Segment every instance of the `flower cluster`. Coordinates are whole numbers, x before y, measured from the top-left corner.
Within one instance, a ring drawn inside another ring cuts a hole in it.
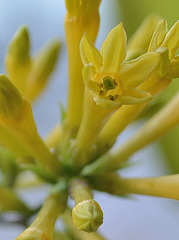
[[[103,191],[118,196],[125,196],[131,194],[143,194],[170,198],[179,200],[179,175],[164,176],[153,178],[122,178],[117,171],[122,169],[132,154],[159,138],[179,124],[179,93],[170,102],[147,121],[127,142],[114,149],[113,145],[120,134],[130,123],[136,119],[145,107],[161,92],[166,89],[172,80],[179,77],[179,56],[177,52],[179,45],[179,21],[168,31],[166,21],[154,16],[148,17],[127,44],[126,33],[121,23],[112,29],[103,43],[100,52],[95,46],[99,25],[99,12],[100,0],[66,0],[67,11],[65,21],[66,40],[68,55],[69,87],[68,92],[67,109],[62,111],[62,122],[43,141],[38,132],[34,119],[31,105],[43,90],[56,64],[61,42],[57,40],[50,41],[33,59],[30,55],[30,45],[29,34],[26,26],[20,27],[10,42],[5,61],[7,76],[0,74],[0,169],[2,177],[0,181],[0,212],[5,213],[11,211],[21,214],[24,221],[36,214],[36,218],[27,229],[18,236],[16,240],[28,240],[77,239],[84,240],[89,239],[100,240],[105,239],[96,232],[103,222],[103,213],[101,207],[93,198],[93,190]],[[40,209],[33,209],[18,196],[16,192],[19,182],[23,183],[23,173],[30,171],[37,177],[35,184],[50,184],[51,188]],[[59,216],[63,219],[65,228],[63,232],[54,231],[55,223]],[[68,206],[68,198],[74,199],[74,208]]]

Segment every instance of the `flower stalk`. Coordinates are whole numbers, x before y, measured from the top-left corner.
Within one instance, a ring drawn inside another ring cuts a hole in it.
[[[66,184],[63,182],[59,182],[52,190],[48,197],[46,199],[41,209],[32,224],[23,232],[15,239],[18,240],[28,240],[32,239],[43,240],[53,240],[53,236],[54,228],[56,221],[58,217],[64,210],[66,206],[67,195],[66,188]]]
[[[75,206],[72,211],[72,216],[74,225],[76,226],[78,230],[88,232],[95,232],[103,222],[103,213],[98,203],[94,200],[93,199],[92,195],[91,190],[87,183],[80,179],[76,179],[72,181],[70,188],[70,194],[72,198],[73,198],[75,202]]]

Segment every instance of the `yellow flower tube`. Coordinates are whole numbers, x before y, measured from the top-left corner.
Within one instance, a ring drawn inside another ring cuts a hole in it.
[[[0,75],[0,124],[7,129],[19,139],[19,141],[23,143],[36,159],[37,162],[40,166],[48,171],[58,173],[61,169],[60,163],[57,157],[51,153],[45,145],[38,133],[34,120],[31,106],[30,102],[26,99],[24,95],[21,94],[11,82],[8,78],[3,75]]]
[[[98,176],[96,176],[89,178],[90,182],[95,189],[99,191],[104,191],[114,195],[121,196],[128,196],[132,194],[139,194],[159,197],[175,199],[175,200],[179,200],[179,194],[178,190],[179,184],[179,174],[155,177],[145,178],[125,178],[121,177],[116,173],[109,173],[104,175]]]
[[[67,117],[66,122],[67,128],[74,130],[79,127],[82,118],[83,110],[83,106],[84,84],[82,78],[82,74],[81,74],[83,66],[80,55],[79,48],[80,42],[82,37],[84,33],[87,33],[91,41],[94,43],[97,36],[99,25],[99,13],[98,11],[101,0],[89,0],[91,1],[83,0],[66,0],[66,4],[67,12],[65,19],[65,24],[66,40],[68,55],[68,63],[69,85],[68,91],[67,110]]]
[[[59,182],[54,188],[46,199],[43,205],[32,224],[23,232],[15,239],[18,240],[29,240],[33,239],[38,240],[53,240],[53,236],[55,223],[58,217],[64,210],[66,206],[67,195],[66,190],[66,184],[63,182]]]

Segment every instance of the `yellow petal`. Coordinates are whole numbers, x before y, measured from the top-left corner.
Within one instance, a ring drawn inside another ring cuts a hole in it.
[[[92,44],[87,37],[87,35],[84,35],[81,41],[80,46],[80,52],[83,64],[85,65],[86,64],[92,63],[94,65],[97,70],[102,66],[102,58],[99,52]]]
[[[125,89],[128,87],[135,87],[139,85],[146,80],[146,79],[153,69],[155,68],[159,61],[160,54],[151,52],[152,53],[147,53],[142,55],[136,59],[130,61],[124,64],[121,69],[119,75],[119,80],[123,88]]]
[[[170,70],[167,75],[168,78],[170,79],[174,79],[179,77],[179,56],[176,56],[175,58],[171,60]]]
[[[160,75],[161,78],[165,76],[168,72],[170,68],[170,64],[169,53],[168,48],[159,47],[161,48],[159,48],[155,51],[161,54],[160,57],[160,61],[157,68],[156,69]]]
[[[129,89],[125,92],[126,96],[122,96],[121,99],[121,100],[124,105],[128,105],[137,104],[148,102],[151,100],[152,100],[152,95],[149,93],[142,91],[138,89]]]
[[[127,39],[125,31],[121,22],[119,25],[118,25],[114,28],[111,31],[108,35],[106,39],[103,43],[101,49],[101,53],[103,60],[103,67],[102,67],[104,72],[114,73],[116,74],[118,73],[120,69],[120,65],[124,60],[126,56],[127,49],[126,48],[126,41]]]
[[[90,89],[88,90],[90,90],[96,93],[99,93],[100,89],[99,84],[98,86],[97,82],[93,81],[93,78],[95,74],[95,69],[93,65],[92,64],[88,64],[86,65],[85,65],[82,71],[83,79],[84,82],[86,87]]]
[[[148,52],[155,51],[162,43],[166,35],[167,31],[167,24],[166,20],[161,20],[158,24],[155,30],[150,43],[149,45]]]
[[[165,47],[167,47],[169,50],[169,55],[170,59],[174,58],[176,52],[179,47],[179,21],[177,21],[170,30],[167,34],[162,45],[160,46]]]

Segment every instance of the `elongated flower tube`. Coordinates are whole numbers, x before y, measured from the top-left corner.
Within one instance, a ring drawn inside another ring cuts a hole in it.
[[[179,33],[178,35],[179,29],[179,22],[175,23],[167,34],[167,25],[165,20],[161,20],[158,24],[154,32],[153,36],[149,45],[148,51],[160,51],[164,50],[163,53],[163,59],[154,72],[148,77],[146,81],[139,86],[139,89],[150,92],[154,96],[155,96],[165,89],[171,83],[172,79],[179,76],[178,60],[178,56],[174,56],[179,46]],[[148,104],[146,103],[134,106],[124,106],[115,113],[109,120],[100,134],[98,140],[98,148],[100,154],[104,152],[111,147],[120,133],[135,119],[144,108]],[[168,54],[167,52],[165,49],[168,49]]]
[[[37,131],[33,116],[31,105],[24,95],[21,94],[6,76],[0,74],[0,124],[7,129],[19,139],[19,141],[23,143],[36,159],[37,162],[40,166],[48,171],[55,172],[59,172],[61,168],[60,163],[57,157],[50,152],[40,137]]]
[[[120,196],[125,195],[134,194],[138,194],[154,196],[168,198],[179,200],[179,194],[177,188],[178,190],[179,184],[179,174],[173,175],[164,176],[147,178],[123,178],[119,176],[115,173],[111,173],[106,175],[98,176],[91,178],[90,177],[90,181],[94,187],[98,190],[107,192],[111,194]]]
[[[179,124],[179,113],[178,109],[179,103],[179,94],[177,94],[168,104],[148,121],[144,126],[125,143],[118,149],[114,151],[109,152],[100,157],[97,161],[83,169],[83,174],[89,175],[109,171],[117,170],[121,165],[125,161],[134,153],[152,142],[158,139],[170,130]]]
[[[64,210],[66,206],[67,195],[66,188],[66,184],[63,182],[59,182],[54,188],[46,199],[43,205],[35,219],[31,225],[22,233],[15,239],[18,240],[29,240],[33,239],[38,240],[53,240],[53,235],[55,223],[58,217]]]
[[[126,55],[126,35],[122,23],[121,23],[112,30],[108,35],[101,48],[101,53],[91,44],[86,35],[83,38],[80,45],[81,55],[84,65],[83,74],[84,82],[86,87],[85,94],[83,119],[76,139],[76,156],[74,162],[76,161],[83,166],[86,161],[85,155],[89,156],[89,152],[101,130],[110,116],[124,104],[133,105],[140,104],[151,100],[151,94],[144,91],[139,90],[138,87],[151,73],[160,62],[161,54],[160,52],[153,52],[142,55],[140,57],[128,62],[124,62]],[[79,151],[82,155],[81,156],[77,155]]]
[[[92,232],[96,231],[103,222],[103,213],[99,205],[96,201],[94,201],[92,196],[90,187],[88,186],[87,182],[83,182],[85,181],[83,180],[76,179],[72,181],[70,188],[70,194],[72,198],[73,198],[75,202],[75,206],[72,211],[72,216],[74,224],[77,228],[78,230],[88,232]]]
[[[99,7],[101,0],[93,0],[89,1],[83,0],[65,0],[66,4],[67,12],[65,19],[65,23],[66,41],[68,53],[68,62],[69,84],[68,94],[67,109],[67,114],[66,125],[72,132],[78,128],[80,124],[82,117],[83,109],[83,105],[84,85],[81,72],[83,67],[80,55],[79,49],[80,41],[85,32],[87,33],[91,41],[94,43],[97,36],[99,25]]]

